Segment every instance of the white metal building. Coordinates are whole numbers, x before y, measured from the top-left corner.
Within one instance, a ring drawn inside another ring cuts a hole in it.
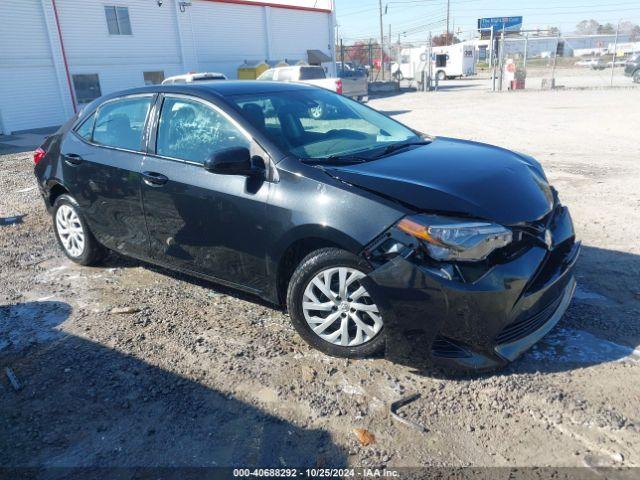
[[[161,81],[166,77],[191,71],[219,71],[234,79],[238,68],[244,61],[307,60],[307,50],[320,50],[335,60],[334,31],[335,19],[332,0],[274,0],[269,2],[252,0],[0,0],[0,133],[6,134],[18,131],[59,125],[72,116],[79,106],[102,94]]]

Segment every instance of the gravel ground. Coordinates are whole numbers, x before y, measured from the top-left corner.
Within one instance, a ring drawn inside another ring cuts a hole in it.
[[[453,379],[376,359],[350,362],[326,357],[307,347],[295,334],[286,315],[255,298],[112,255],[102,268],[81,268],[67,261],[55,244],[50,220],[35,188],[29,152],[0,154],[0,219],[22,215],[20,223],[0,226],[0,466],[341,466],[555,466],[640,465],[640,351],[640,224],[639,165],[640,90],[576,91],[494,94],[463,89],[432,94],[410,93],[371,101],[371,105],[422,131],[494,143],[538,157],[574,215],[576,227],[585,246],[577,272],[581,288],[563,320],[550,336],[515,364],[494,374]],[[416,391],[422,398],[402,408],[400,415],[425,427],[423,432],[392,420],[389,403]],[[362,447],[353,431],[364,427],[375,435],[375,443]],[[23,388],[15,391],[4,372],[10,367]],[[127,307],[130,314],[116,314],[112,310]]]

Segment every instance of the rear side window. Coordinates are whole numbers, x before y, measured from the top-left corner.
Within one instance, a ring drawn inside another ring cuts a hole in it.
[[[78,135],[86,140],[90,141],[92,136],[95,117],[95,111],[78,127],[76,128],[76,132]]]
[[[201,163],[217,151],[227,148],[236,147],[249,147],[250,143],[246,136],[228,119],[212,108],[200,102],[179,98],[167,97],[163,103],[158,130],[156,149],[158,155]]]
[[[93,135],[93,142],[103,145],[137,151],[141,151],[143,133],[146,117],[152,102],[152,96],[132,97],[109,102],[100,107],[97,113]]]
[[[302,67],[300,70],[300,80],[310,80],[325,79],[326,75],[324,69],[320,67]]]

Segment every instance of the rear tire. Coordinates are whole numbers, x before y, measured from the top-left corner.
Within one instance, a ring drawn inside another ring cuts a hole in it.
[[[81,213],[78,205],[74,198],[67,194],[63,194],[56,199],[53,208],[53,220],[55,236],[59,245],[67,257],[75,263],[85,266],[96,265],[105,256],[106,252],[105,248],[99,244],[89,229],[87,224]]]
[[[634,83],[640,83],[640,69],[638,70],[636,70],[633,75],[633,79]]]
[[[287,305],[293,326],[303,339],[313,347],[328,355],[345,358],[362,358],[371,356],[381,351],[385,343],[385,332],[382,318],[373,298],[358,281],[371,271],[369,264],[363,259],[347,251],[336,248],[325,248],[313,252],[303,259],[295,271],[289,283],[287,295]],[[322,278],[329,281],[328,291],[317,287],[319,281],[325,288],[328,282],[322,283]],[[313,306],[318,306],[319,310],[314,310]]]

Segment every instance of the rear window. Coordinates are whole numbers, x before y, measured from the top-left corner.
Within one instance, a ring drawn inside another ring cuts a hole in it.
[[[324,69],[320,67],[302,67],[300,70],[300,80],[308,80],[325,79],[326,75]]]

